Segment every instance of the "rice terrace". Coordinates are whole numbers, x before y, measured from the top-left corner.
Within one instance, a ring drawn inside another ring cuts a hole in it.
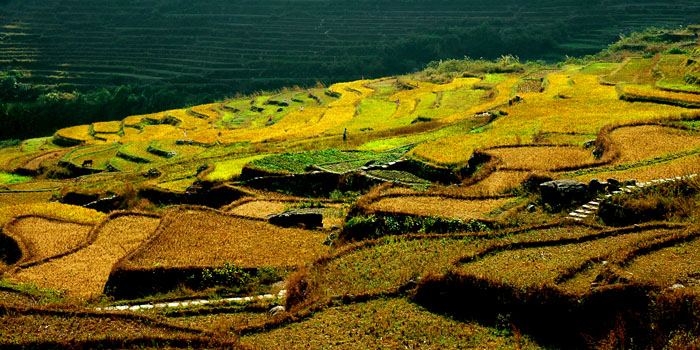
[[[491,7],[466,1],[399,1],[393,10],[387,2],[329,5],[330,1],[300,1],[304,8],[276,1],[208,6],[197,1],[91,2],[67,1],[61,3],[0,1],[0,153],[0,349],[193,349],[700,349],[700,5],[689,0],[666,3],[592,1],[590,6],[568,1],[532,1],[532,9],[513,1],[498,1]],[[507,42],[483,46],[484,56],[478,56],[478,19],[524,37],[507,52]],[[560,25],[564,34],[551,40],[529,41],[528,34]],[[182,97],[178,105],[156,102],[171,84]],[[124,52],[113,54],[95,38],[107,34]],[[409,37],[400,44],[416,58],[393,57],[403,31]],[[547,19],[589,7],[565,21]],[[440,21],[446,28],[430,33],[427,28]],[[455,46],[420,50],[429,44]],[[182,30],[161,30],[182,22]],[[129,12],[142,23],[128,21]],[[144,41],[127,40],[143,34]]]

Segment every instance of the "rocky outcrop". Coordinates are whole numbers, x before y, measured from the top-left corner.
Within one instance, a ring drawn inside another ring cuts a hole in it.
[[[579,181],[563,179],[545,182],[539,185],[542,200],[544,204],[548,204],[555,209],[559,209],[567,207],[586,201],[589,195],[588,185]]]

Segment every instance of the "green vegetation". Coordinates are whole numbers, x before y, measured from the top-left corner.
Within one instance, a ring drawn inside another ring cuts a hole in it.
[[[33,178],[27,176],[23,176],[19,175],[6,173],[4,172],[0,172],[0,184],[8,185],[11,184],[20,183],[28,181],[29,181]]]

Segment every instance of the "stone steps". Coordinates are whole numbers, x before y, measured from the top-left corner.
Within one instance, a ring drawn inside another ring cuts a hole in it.
[[[631,185],[624,186],[621,190],[614,191],[610,194],[607,194],[583,205],[570,213],[564,220],[581,221],[591,215],[594,215],[598,211],[600,203],[608,198],[610,198],[614,195],[622,193],[632,193],[646,187],[661,184],[693,178],[698,176],[698,174],[691,174],[683,176],[679,176],[672,178],[667,178],[657,179],[646,182],[638,183]]]

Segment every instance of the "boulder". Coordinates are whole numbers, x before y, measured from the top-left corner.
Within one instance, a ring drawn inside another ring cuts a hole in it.
[[[561,179],[562,180],[557,180],[545,182],[539,185],[542,200],[545,204],[549,204],[552,208],[559,209],[570,206],[574,204],[586,201],[588,197],[588,186],[584,183],[575,180]]]
[[[596,194],[605,191],[606,188],[608,184],[603,182],[600,182],[598,179],[594,178],[593,180],[592,178],[588,185],[589,191],[592,194]]]
[[[307,228],[321,227],[323,218],[322,214],[316,212],[312,212],[293,210],[278,214],[269,216],[268,219],[269,223],[275,225],[285,227],[290,227],[303,225]]]
[[[608,187],[608,191],[612,192],[620,189],[622,184],[617,180],[613,178],[609,178],[608,180],[607,178]]]

